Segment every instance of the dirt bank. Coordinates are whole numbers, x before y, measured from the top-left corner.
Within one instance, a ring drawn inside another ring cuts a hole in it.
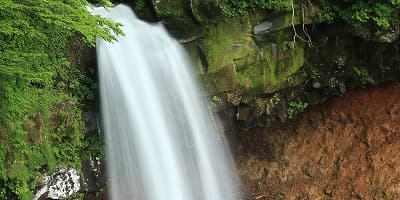
[[[242,129],[239,132],[235,151],[237,155],[239,172],[244,186],[245,196],[249,199],[387,199],[400,199],[400,82],[349,91],[345,96],[334,98],[322,105],[312,107],[295,120],[265,128]]]

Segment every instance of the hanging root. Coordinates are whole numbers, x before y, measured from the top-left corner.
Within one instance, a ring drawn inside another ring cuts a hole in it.
[[[297,38],[306,43],[307,43],[309,47],[313,47],[318,48],[324,45],[327,41],[327,40],[322,43],[323,44],[318,45],[314,44],[311,38],[305,25],[305,17],[304,6],[303,2],[301,5],[302,13],[302,31],[306,38],[301,37],[297,32],[294,22],[295,15],[294,0],[291,1],[292,15],[291,20],[292,28],[294,32],[293,39],[293,48]]]

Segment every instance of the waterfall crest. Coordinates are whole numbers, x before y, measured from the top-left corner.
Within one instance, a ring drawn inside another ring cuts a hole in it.
[[[233,160],[223,135],[217,129],[195,77],[192,65],[184,50],[177,41],[170,37],[162,25],[152,25],[139,20],[127,6],[120,5],[112,9],[94,8],[92,12],[122,23],[125,36],[118,36],[118,42],[110,43],[103,40],[97,40],[97,53],[98,57],[102,115],[106,138],[108,173],[112,200],[229,200],[238,199],[238,189]]]

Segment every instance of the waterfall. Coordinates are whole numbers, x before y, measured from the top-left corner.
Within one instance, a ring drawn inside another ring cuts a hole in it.
[[[149,24],[139,20],[127,6],[120,5],[111,9],[94,8],[92,12],[121,23],[125,36],[117,36],[118,42],[111,43],[98,39],[97,47],[102,116],[106,140],[108,172],[111,200],[228,200],[239,199],[237,179],[233,160],[223,134],[217,130],[215,120],[212,116],[198,83],[190,60],[178,42],[169,35],[161,24]]]

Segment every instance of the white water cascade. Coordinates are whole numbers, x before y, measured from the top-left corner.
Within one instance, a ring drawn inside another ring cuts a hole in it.
[[[239,199],[237,179],[235,175],[234,163],[223,135],[217,130],[216,125],[195,77],[192,65],[184,50],[177,41],[170,37],[162,25],[154,25],[146,23],[136,18],[134,14],[128,7],[120,5],[112,9],[94,8],[92,12],[122,23],[125,36],[118,36],[118,42],[111,43],[101,40],[97,40],[97,53],[98,57],[102,115],[106,138],[109,182],[111,200],[230,200]]]

